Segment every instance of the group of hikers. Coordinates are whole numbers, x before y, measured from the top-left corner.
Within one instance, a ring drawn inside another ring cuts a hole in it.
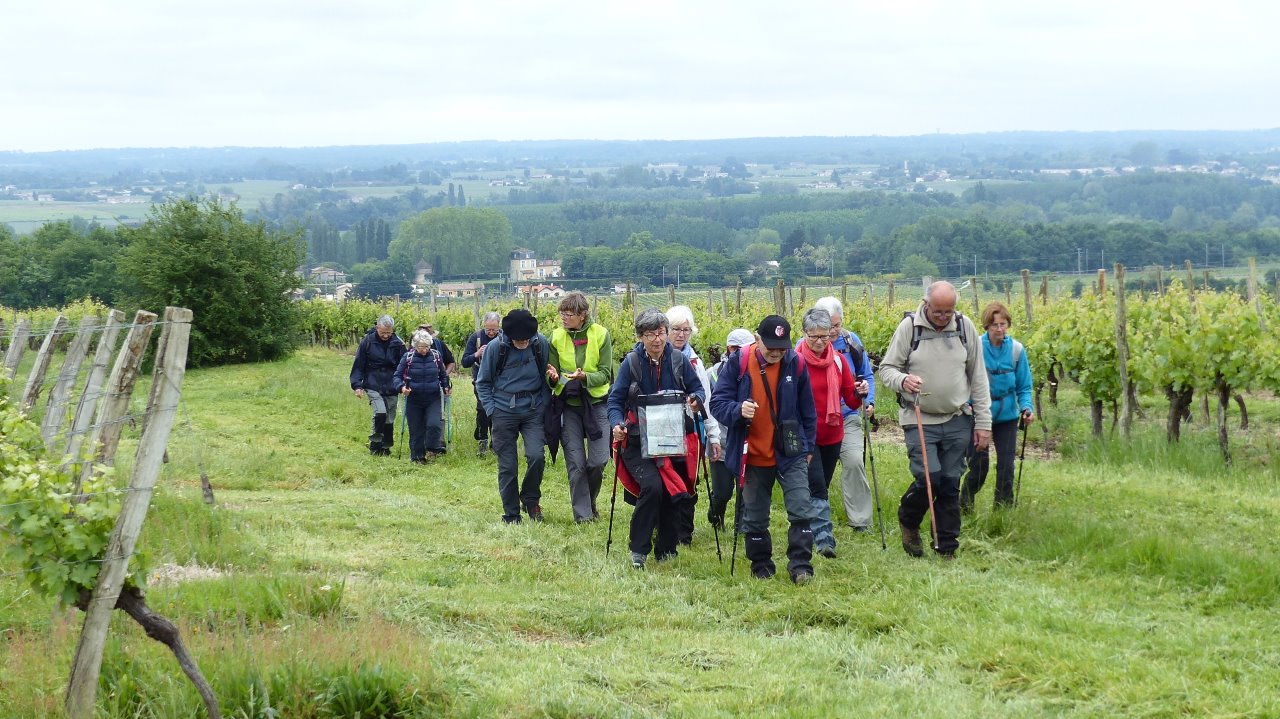
[[[868,425],[875,411],[876,383],[872,361],[857,334],[843,325],[843,304],[826,296],[804,313],[798,338],[784,316],[765,316],[754,332],[742,327],[727,334],[723,355],[712,345],[708,365],[689,342],[699,329],[688,306],[643,310],[634,317],[635,344],[615,367],[610,330],[592,320],[586,295],[571,291],[558,304],[560,325],[545,336],[529,310],[485,314],[480,329],[468,337],[461,361],[472,373],[477,404],[474,436],[479,455],[496,454],[503,522],[542,521],[541,490],[547,451],[553,459],[563,447],[573,519],[580,524],[600,520],[599,497],[610,458],[627,503],[633,505],[628,541],[632,567],[673,559],[693,538],[699,469],[708,490],[706,518],[719,539],[729,503],[736,495],[733,556],[740,533],[753,576],[766,580],[777,572],[769,527],[774,484],[780,484],[788,519],[787,568],[791,581],[802,585],[813,578],[812,554],[837,557],[829,490],[839,462],[845,521],[854,532],[868,532],[878,505],[875,471],[867,482]],[[877,368],[880,383],[896,395],[913,482],[901,498],[898,513],[902,546],[913,557],[925,554],[919,526],[928,513],[932,550],[945,559],[955,558],[963,510],[971,507],[989,472],[989,443],[996,445],[995,505],[1015,503],[1014,462],[1018,430],[1033,422],[1030,367],[1023,346],[1009,336],[1010,314],[1006,305],[993,301],[981,313],[981,335],[972,320],[956,311],[957,291],[949,282],[935,282],[928,287],[919,308],[902,318]],[[384,315],[359,344],[350,375],[351,388],[373,409],[370,453],[386,456],[393,445],[398,395],[404,395],[411,461],[425,464],[444,451],[441,409],[452,393],[453,356],[428,323],[414,331],[409,349],[395,335],[393,319]],[[527,467],[520,478],[518,437],[522,440]],[[609,547],[616,498],[609,507]]]

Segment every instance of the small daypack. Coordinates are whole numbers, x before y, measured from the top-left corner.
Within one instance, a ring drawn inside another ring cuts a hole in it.
[[[493,379],[495,383],[505,368],[508,360],[509,352],[511,348],[510,342],[505,336],[501,339],[497,366],[495,369]],[[534,356],[539,368],[539,372],[544,371],[546,366],[546,358],[545,349],[536,335],[531,341]]]

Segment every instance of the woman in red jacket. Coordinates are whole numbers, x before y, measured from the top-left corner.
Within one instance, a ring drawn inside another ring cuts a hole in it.
[[[857,410],[861,403],[851,368],[831,346],[832,334],[832,319],[827,311],[815,308],[807,311],[802,320],[803,337],[796,348],[807,367],[817,416],[816,447],[809,465],[809,489],[818,518],[812,525],[815,550],[827,559],[836,557],[834,534],[828,492],[844,436],[844,423],[841,405],[842,398],[849,408]]]

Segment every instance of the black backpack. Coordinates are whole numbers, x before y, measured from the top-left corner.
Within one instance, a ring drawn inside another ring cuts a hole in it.
[[[506,367],[511,347],[509,340],[504,335],[500,342],[500,347],[497,367],[495,368],[493,380],[496,384],[496,381]],[[540,373],[545,370],[547,358],[546,355],[546,350],[538,336],[536,336],[531,340],[531,344],[536,362],[537,361]]]

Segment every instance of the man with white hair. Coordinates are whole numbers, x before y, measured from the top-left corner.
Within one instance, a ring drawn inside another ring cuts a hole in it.
[[[936,532],[933,547],[943,559],[954,559],[961,527],[960,480],[966,453],[971,446],[978,452],[985,451],[991,437],[992,417],[988,378],[982,347],[973,321],[956,312],[957,292],[949,282],[941,281],[929,285],[918,311],[899,322],[879,369],[881,382],[899,394],[900,419],[914,481],[901,499],[898,511],[903,548],[910,556],[924,556],[919,526],[926,513],[932,511]]]
[[[814,308],[826,311],[831,316],[832,348],[842,355],[855,376],[857,393],[864,398],[862,407],[858,410],[851,409],[842,401],[841,408],[844,418],[844,434],[840,449],[842,498],[847,524],[858,533],[867,531],[872,521],[873,511],[872,491],[867,479],[863,453],[863,434],[861,422],[870,421],[875,409],[875,383],[872,364],[858,335],[843,324],[843,305],[837,297],[829,296],[816,300]]]
[[[394,332],[394,321],[389,315],[382,315],[377,321],[375,327],[367,333],[358,346],[350,374],[350,385],[356,397],[367,399],[373,412],[372,428],[369,438],[369,448],[372,455],[389,456],[394,442],[394,430],[398,396],[394,381],[396,367],[407,351],[405,344]]]
[[[499,335],[502,316],[498,312],[490,311],[483,316],[481,329],[470,335],[466,341],[462,361],[463,367],[472,369],[473,387],[479,373],[481,361],[488,345]],[[476,419],[473,437],[477,442],[477,454],[482,457],[487,454],[489,447],[489,435],[491,423],[477,392],[476,397]]]

